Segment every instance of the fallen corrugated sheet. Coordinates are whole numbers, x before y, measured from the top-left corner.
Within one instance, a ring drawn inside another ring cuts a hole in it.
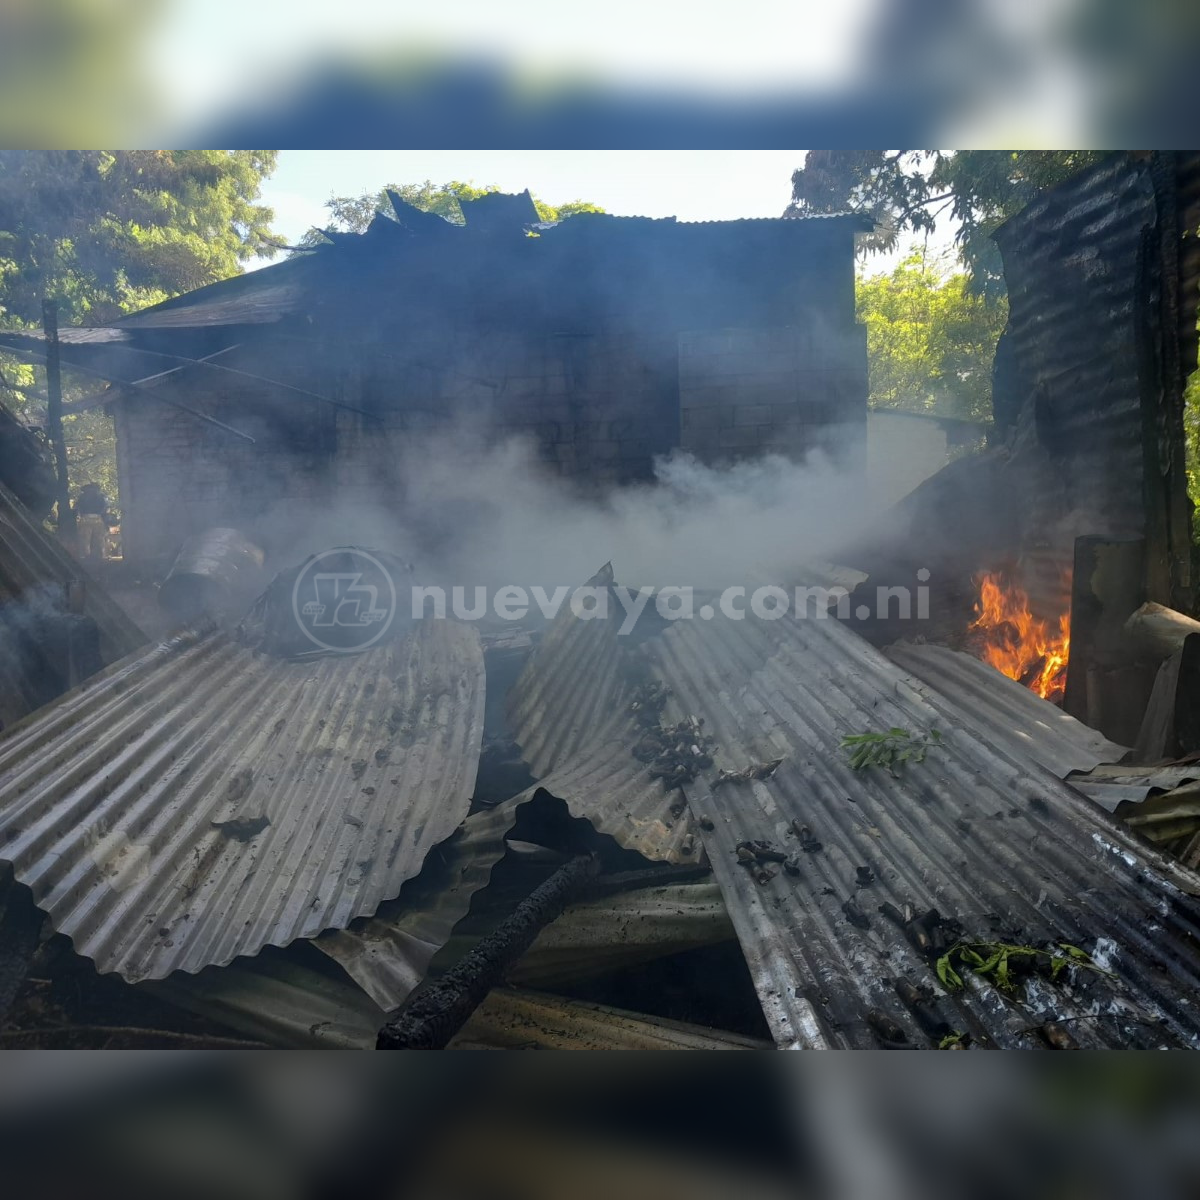
[[[105,664],[114,662],[146,644],[146,636],[106,592],[88,577],[86,570],[30,517],[18,499],[0,484],[0,602],[14,602],[51,584],[65,591],[68,584],[83,584],[82,613],[95,621],[99,634],[101,655]]]
[[[686,812],[672,813],[679,800],[630,752],[638,737],[631,705],[634,689],[625,668],[630,649],[618,635],[623,608],[610,592],[609,609],[616,619],[579,618],[564,605],[513,687],[508,706],[510,731],[540,786],[566,802],[572,814],[588,819],[599,831],[652,860],[695,862],[700,847]],[[607,567],[587,584],[597,588],[612,585],[611,567]]]
[[[540,933],[531,947],[506,974],[511,984],[542,988],[584,981],[682,952],[733,940],[736,936],[718,884],[710,880],[648,888],[582,901],[568,906],[564,913]],[[455,961],[472,943],[468,920],[442,951],[448,961]]]
[[[201,968],[329,930],[371,913],[420,870],[428,851],[458,827],[471,802],[482,731],[485,668],[475,629],[450,621],[425,621],[401,641],[364,655],[296,664],[257,653],[218,634],[180,637],[120,664],[25,720],[0,740],[0,854],[78,952],[133,982]]]
[[[1143,1047],[1199,1044],[1200,926],[1199,877],[1146,846],[1043,768],[1006,752],[925,699],[928,690],[835,620],[679,621],[645,649],[673,694],[670,709],[702,715],[716,740],[716,768],[737,769],[783,757],[767,780],[725,784],[715,792],[704,777],[684,785],[773,1034],[780,1046],[938,1045],[948,1032],[1000,1047],[1054,1044]],[[1034,974],[1006,993],[980,975],[964,970],[964,988],[952,991],[940,982],[930,958],[878,910],[882,902],[960,922],[965,940],[1045,948],[1067,944],[1092,957],[1090,967],[1064,967],[1053,982]],[[939,729],[943,739],[922,762],[853,771],[841,743],[843,736],[895,727],[920,735]],[[761,883],[736,858],[738,844],[765,838],[794,855],[798,876],[783,870]],[[792,823],[807,826],[822,849],[806,854]],[[897,979],[924,995],[900,1000]]]
[[[530,1048],[596,1050],[726,1050],[770,1048],[765,1042],[727,1032],[620,1010],[611,1007],[530,991],[499,989],[491,993],[448,1047],[452,1049]]]
[[[712,881],[645,889],[570,905],[560,918],[545,929],[507,976],[513,984],[542,987],[581,981],[699,947],[733,940],[736,936],[720,888]]]
[[[1194,782],[1167,793],[1148,797],[1133,803],[1126,801],[1117,806],[1116,813],[1129,827],[1173,855],[1190,868],[1200,868],[1200,784]]]
[[[1086,772],[1102,763],[1116,763],[1128,753],[1128,748],[1111,741],[1027,688],[971,655],[937,645],[900,642],[884,650],[887,657],[928,686],[919,690],[930,704],[971,728],[980,737],[1011,754],[1036,762],[1062,779],[1074,771]]]
[[[143,985],[149,992],[172,1004],[277,1047],[298,1048],[371,1049],[387,1014],[364,992],[338,972],[322,972],[296,962],[284,954],[268,950],[254,958],[226,966],[208,968],[195,975],[178,975]]]
[[[1170,791],[1189,781],[1200,780],[1200,762],[1163,764],[1155,766],[1126,766],[1106,764],[1095,767],[1085,773],[1068,776],[1067,783],[1113,813],[1121,804],[1139,804],[1151,794]]]
[[[322,973],[269,952],[248,963],[209,969],[193,977],[178,977],[148,985],[155,994],[180,1007],[278,1047],[306,1048],[372,1049],[387,1014],[349,980]],[[489,994],[449,1046],[458,1049],[545,1048],[566,1049],[766,1049],[765,1043],[736,1034],[535,992],[497,989]]]
[[[326,932],[313,943],[344,969],[383,1012],[398,1008],[425,976],[436,953],[445,944],[456,924],[466,915],[475,892],[487,886],[493,868],[507,852],[506,837],[512,829],[522,802],[517,800],[469,816],[449,840],[432,850],[420,875],[407,884],[396,899],[385,902],[371,918],[356,922],[348,929]]]

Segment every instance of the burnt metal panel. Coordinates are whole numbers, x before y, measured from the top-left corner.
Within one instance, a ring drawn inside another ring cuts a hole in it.
[[[930,703],[929,690],[835,620],[678,622],[646,648],[659,675],[672,688],[675,711],[702,714],[717,741],[717,767],[736,769],[782,757],[770,778],[714,788],[709,777],[684,785],[776,1041],[782,1046],[877,1046],[872,1015],[884,1014],[914,1047],[939,1044],[896,991],[897,978],[925,989],[944,1026],[989,1046],[1039,1046],[1048,1021],[1066,1027],[1080,1046],[1200,1045],[1200,1018],[1193,1000],[1200,981],[1200,878],[1135,840],[1123,827],[1044,769],[982,736],[945,701]],[[947,991],[927,958],[878,909],[885,900],[899,910],[935,910],[960,922],[971,940],[1079,946],[1105,971],[1065,972],[1057,984],[1033,978],[1009,995],[968,971],[963,990]],[[852,770],[841,741],[846,735],[893,728],[943,736],[924,761],[896,769]],[[798,858],[798,876],[782,870],[762,884],[737,860],[736,846],[749,839],[768,839]],[[808,826],[822,850],[804,854],[792,824]],[[865,886],[858,876],[864,866],[873,876]]]
[[[632,707],[635,689],[629,672],[630,639],[619,634],[620,620],[578,617],[564,604],[511,691],[508,706],[509,728],[539,786],[565,802],[573,815],[587,818],[598,830],[648,858],[676,862],[696,861],[699,846],[678,792],[669,792],[631,752],[639,737]],[[592,587],[610,587],[613,578],[610,566],[588,582]],[[623,612],[617,598],[609,593],[609,612]]]
[[[101,970],[135,981],[201,968],[329,930],[371,913],[420,870],[428,850],[449,835],[467,813],[477,768],[483,716],[483,658],[476,630],[453,621],[419,622],[405,640],[361,656],[288,663],[251,650],[221,634],[181,636],[114,667],[30,717],[0,740],[0,854],[60,931]]]
[[[507,851],[506,839],[514,825],[522,801],[516,800],[468,816],[448,841],[437,847],[419,876],[411,880],[396,898],[385,901],[371,917],[355,922],[346,929],[328,931],[315,940],[314,945],[339,964],[384,1012],[397,1008],[425,976],[435,955],[445,944],[456,924],[466,915],[475,893],[487,886],[493,869]]]
[[[931,705],[945,713],[946,717],[966,723],[977,735],[1016,757],[1030,759],[1062,779],[1072,772],[1086,772],[1103,763],[1118,763],[1130,750],[1080,722],[1017,681],[1007,678],[994,668],[968,654],[937,645],[900,642],[886,649],[887,657],[928,686],[922,690]]]
[[[1054,617],[1063,610],[1076,536],[1092,535],[1112,540],[1146,538],[1149,546],[1147,582],[1155,597],[1170,604],[1173,590],[1187,587],[1187,569],[1170,565],[1187,523],[1182,504],[1182,428],[1178,411],[1177,256],[1161,240],[1177,239],[1174,205],[1155,184],[1162,167],[1143,154],[1117,153],[1038,197],[994,234],[1003,258],[1011,312],[1005,336],[1008,370],[1004,410],[996,415],[1009,437],[1013,494],[1020,512],[1023,580],[1038,615]]]

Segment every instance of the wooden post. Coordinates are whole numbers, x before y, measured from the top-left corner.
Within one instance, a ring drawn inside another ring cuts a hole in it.
[[[74,552],[75,549],[75,516],[70,503],[69,481],[65,442],[62,424],[62,399],[57,312],[57,303],[51,300],[43,300],[43,327],[46,340],[46,368],[48,401],[47,418],[47,431],[56,462],[57,485],[58,531]]]

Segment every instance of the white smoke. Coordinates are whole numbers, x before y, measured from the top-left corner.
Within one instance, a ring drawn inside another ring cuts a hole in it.
[[[828,458],[815,454],[801,464],[776,455],[719,468],[706,466],[680,451],[657,461],[655,481],[589,494],[540,463],[533,442],[517,438],[492,443],[459,430],[410,441],[393,476],[403,481],[403,496],[392,503],[365,504],[357,498],[304,513],[292,505],[258,528],[279,567],[332,544],[372,545],[411,560],[420,579],[490,586],[578,583],[611,560],[620,582],[633,586],[689,586],[707,588],[750,582],[793,583],[811,574],[807,565],[837,557],[837,549],[868,529],[882,506],[871,499],[862,474],[835,466]]]

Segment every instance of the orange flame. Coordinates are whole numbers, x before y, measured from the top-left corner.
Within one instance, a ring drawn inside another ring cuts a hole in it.
[[[985,573],[979,579],[980,597],[975,606],[976,618],[968,628],[980,635],[975,641],[977,655],[1008,677],[1023,683],[1042,697],[1051,700],[1060,700],[1064,694],[1069,650],[1069,612],[1059,617],[1057,633],[1052,632],[1050,625],[1031,614],[1026,593],[1019,587],[1006,583],[1000,573]]]

